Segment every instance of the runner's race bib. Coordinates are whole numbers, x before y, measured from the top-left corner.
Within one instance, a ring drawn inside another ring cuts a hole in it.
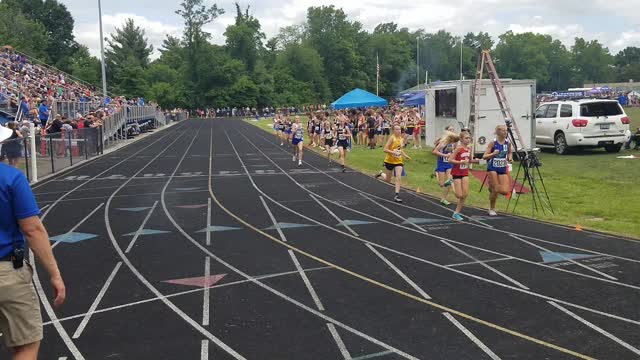
[[[507,159],[501,158],[503,159],[495,159],[494,157],[493,162],[493,166],[497,168],[505,168],[507,165]]]

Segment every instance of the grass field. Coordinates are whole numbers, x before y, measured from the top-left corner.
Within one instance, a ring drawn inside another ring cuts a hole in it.
[[[554,214],[544,215],[539,211],[534,218],[571,226],[579,225],[586,229],[591,229],[640,239],[640,207],[637,202],[640,198],[640,186],[636,183],[640,178],[640,160],[616,159],[621,155],[634,154],[640,157],[640,152],[623,151],[619,154],[610,154],[602,150],[585,150],[571,155],[559,156],[550,151],[544,151],[540,156],[543,165],[540,169],[554,209]],[[406,152],[413,158],[406,163],[405,186],[436,196],[440,196],[441,190],[436,180],[431,177],[437,160],[428,149],[415,150],[410,149]],[[355,146],[347,158],[347,165],[362,172],[373,175],[382,169],[383,153],[381,149],[369,150],[361,146]],[[481,183],[471,176],[471,188],[468,204],[483,208],[488,208],[488,193],[485,189],[479,194]],[[521,196],[515,214],[532,217],[531,195],[525,194]],[[271,120],[249,121],[249,123],[271,133]],[[640,126],[640,110],[626,111],[631,118],[634,128]],[[501,196],[497,207],[499,211],[506,208],[507,200]],[[519,166],[514,162],[514,172]],[[453,202],[454,198],[452,193],[449,199]]]
[[[630,126],[631,131],[634,132],[639,126],[640,128],[640,108],[625,108],[625,111],[630,118],[631,121]]]

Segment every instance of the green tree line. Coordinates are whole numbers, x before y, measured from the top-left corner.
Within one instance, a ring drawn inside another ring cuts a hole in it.
[[[625,82],[631,79],[640,80],[640,48],[628,47],[614,55],[599,41],[576,38],[570,47],[546,34],[505,32],[495,41],[487,32],[469,33],[461,38],[445,30],[429,33],[422,30],[412,31],[395,23],[382,23],[367,32],[361,23],[350,18],[342,9],[331,6],[309,7],[304,23],[281,28],[277,35],[267,39],[256,16],[248,8],[235,7],[235,22],[225,28],[225,45],[211,44],[211,35],[205,31],[206,25],[217,20],[225,11],[215,5],[205,6],[203,0],[183,0],[175,13],[183,18],[184,29],[181,37],[168,36],[159,48],[160,58],[150,60],[153,49],[146,38],[145,31],[129,19],[106,39],[106,61],[109,92],[120,95],[143,96],[168,108],[176,107],[275,106],[328,103],[357,86],[372,91],[376,88],[376,60],[380,65],[379,95],[388,97],[424,81],[427,70],[430,81],[458,79],[460,75],[460,46],[462,50],[463,76],[473,79],[478,55],[483,48],[491,49],[501,78],[536,78],[539,91],[552,91],[581,86],[586,82]],[[100,61],[74,40],[73,32],[74,20],[64,5],[55,0],[3,0],[0,4],[0,43],[13,45],[17,49],[51,64],[90,83],[100,85]]]

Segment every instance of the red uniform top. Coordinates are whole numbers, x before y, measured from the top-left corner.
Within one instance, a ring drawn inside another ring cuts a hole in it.
[[[469,172],[469,164],[454,164],[451,173],[454,176],[468,176]],[[460,147],[457,151],[455,158],[456,161],[462,161],[470,159],[470,149],[466,147]]]

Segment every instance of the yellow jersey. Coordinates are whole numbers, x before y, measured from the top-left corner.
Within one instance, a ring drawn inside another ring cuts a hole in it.
[[[390,149],[391,151],[400,150],[403,148],[403,140],[401,137],[397,137],[393,134],[391,137],[391,144]],[[391,154],[387,153],[384,162],[390,164],[403,164],[403,159],[401,154],[399,157],[397,157]]]

